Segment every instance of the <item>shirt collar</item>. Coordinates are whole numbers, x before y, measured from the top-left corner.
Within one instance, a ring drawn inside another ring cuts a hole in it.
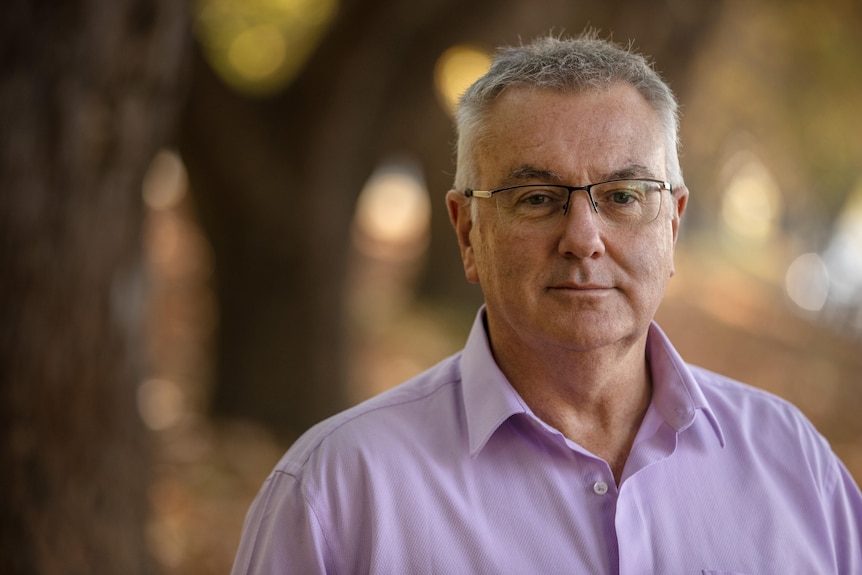
[[[714,411],[710,406],[700,386],[687,365],[658,325],[653,321],[649,328],[646,351],[652,373],[653,385],[652,405],[658,412],[664,421],[679,433],[694,424],[698,411],[703,412],[722,447],[726,444],[724,435]]]
[[[484,446],[496,429],[511,416],[532,412],[501,371],[493,358],[484,322],[485,310],[484,305],[478,312],[460,360],[462,386],[471,457],[475,456]],[[721,428],[700,387],[687,366],[658,325],[654,321],[649,328],[646,353],[650,363],[653,376],[653,395],[652,404],[664,421],[679,433],[693,424],[699,410],[704,413],[720,443],[724,447],[724,438]]]
[[[502,423],[515,414],[527,413],[529,409],[501,371],[493,358],[484,322],[485,310],[484,305],[479,311],[473,325],[460,360],[462,385],[471,456],[475,456],[484,446],[490,437]]]

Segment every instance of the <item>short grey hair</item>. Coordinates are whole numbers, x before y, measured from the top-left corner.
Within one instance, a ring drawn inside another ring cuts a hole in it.
[[[475,154],[489,121],[492,104],[507,89],[517,87],[550,89],[562,92],[578,92],[604,89],[615,83],[628,83],[636,89],[657,114],[664,130],[667,154],[666,175],[674,187],[684,185],[679,160],[679,118],[678,103],[672,91],[643,55],[598,37],[597,32],[589,31],[576,38],[564,39],[553,36],[542,37],[526,45],[499,49],[488,72],[469,87],[460,100],[456,115],[456,126],[458,138],[455,188],[460,190],[476,185],[477,172]]]

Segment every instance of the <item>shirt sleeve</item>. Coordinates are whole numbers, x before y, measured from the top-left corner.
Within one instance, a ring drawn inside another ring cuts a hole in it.
[[[324,532],[311,506],[308,502],[296,477],[277,471],[269,477],[249,509],[245,522],[238,550],[231,575],[288,575],[295,574],[310,575],[327,573],[327,559],[328,553]]]
[[[835,488],[832,495],[831,508],[833,531],[832,535],[836,556],[837,573],[862,573],[862,493],[847,469],[836,456],[835,461],[838,468],[838,476]]]

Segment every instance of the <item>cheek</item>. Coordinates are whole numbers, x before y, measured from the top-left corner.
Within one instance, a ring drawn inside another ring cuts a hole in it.
[[[651,245],[654,246],[651,257],[645,257],[644,260],[649,262],[649,269],[642,272],[644,276],[649,278],[649,283],[652,284],[657,292],[657,297],[662,298],[668,283],[674,272],[674,247],[672,237],[669,233],[667,234],[660,234]]]
[[[535,261],[536,257],[534,253],[536,238],[519,237],[498,233],[495,227],[474,229],[473,243],[476,268],[479,282],[485,291],[496,290],[503,286],[520,284],[530,272],[531,262]]]
[[[667,283],[673,274],[673,245],[672,236],[669,231],[655,229],[654,233],[642,235],[631,244],[638,247],[625,253],[624,258],[631,277],[636,279],[639,289],[652,293],[658,293],[659,298],[663,293]]]

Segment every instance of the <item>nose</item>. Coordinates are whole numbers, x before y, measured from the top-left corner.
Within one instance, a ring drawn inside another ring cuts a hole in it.
[[[567,212],[563,216],[564,223],[558,246],[559,253],[566,257],[574,257],[580,259],[594,258],[604,253],[605,249],[602,233],[602,222],[595,210],[590,197],[586,191],[576,190],[570,196]]]

